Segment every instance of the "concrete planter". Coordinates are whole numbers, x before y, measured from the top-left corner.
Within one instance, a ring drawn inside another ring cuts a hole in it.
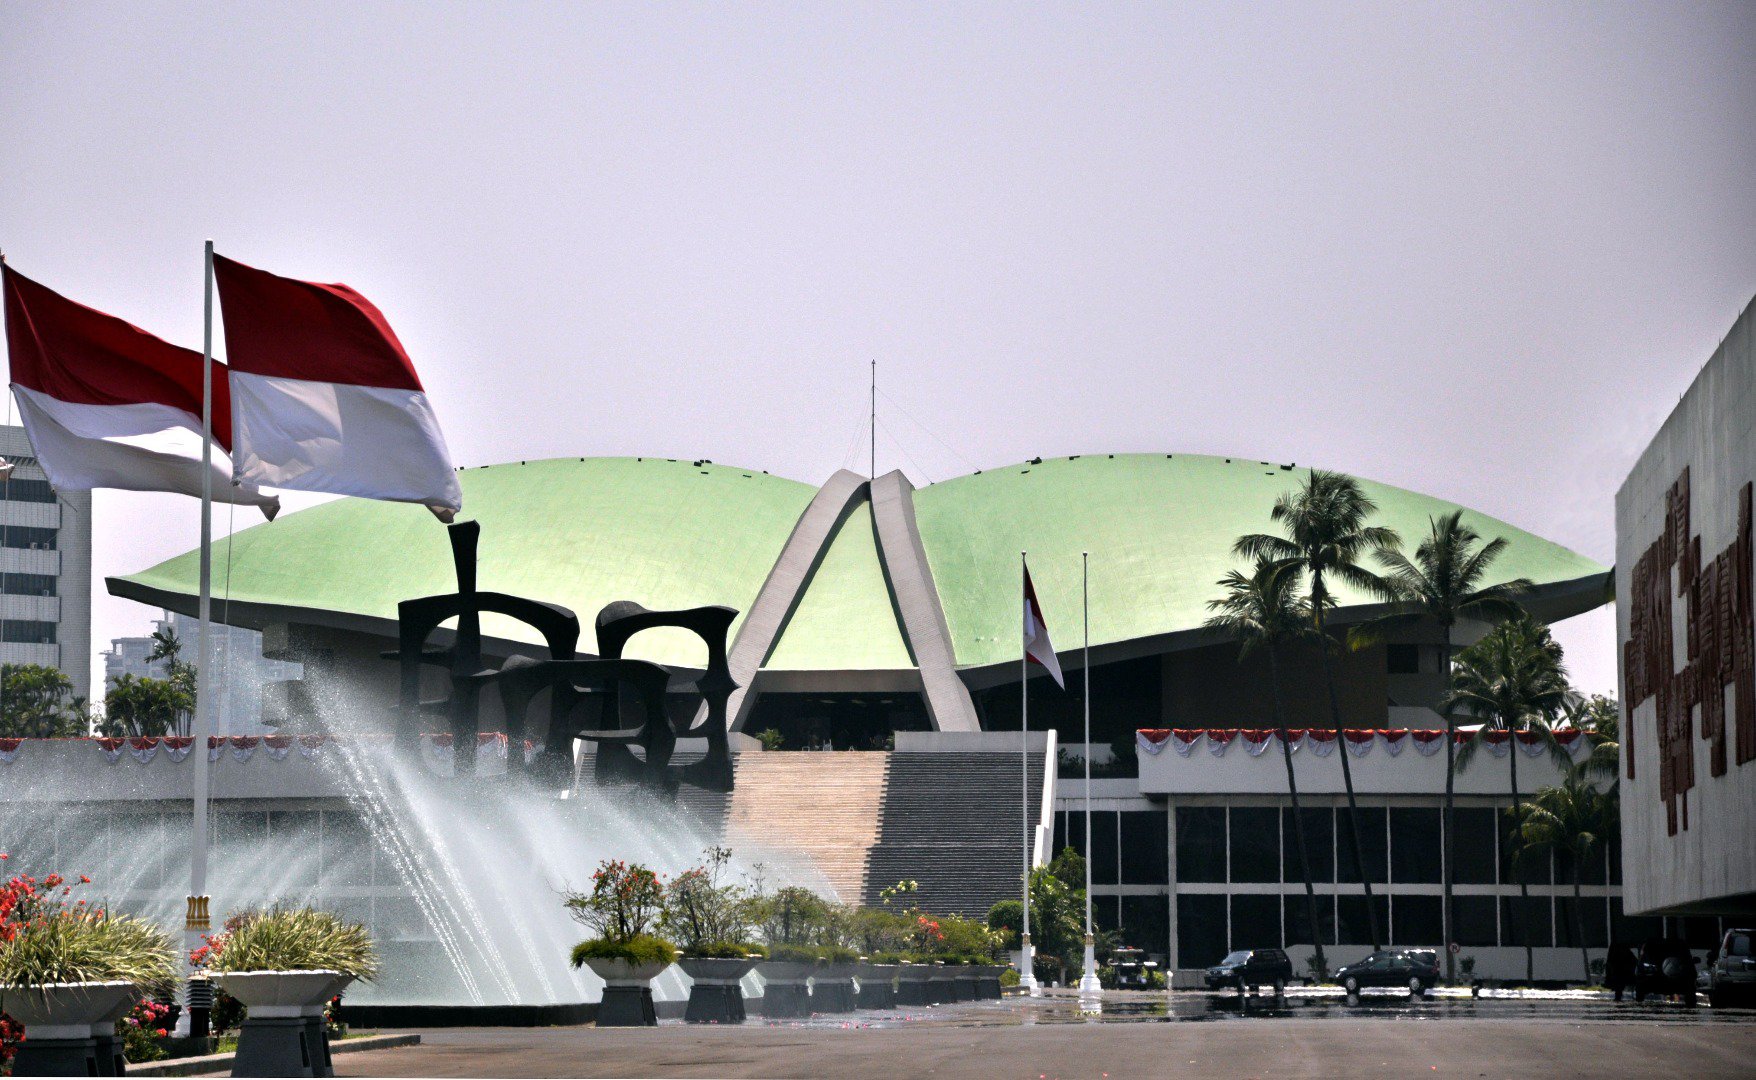
[[[979,1001],[982,997],[980,981],[983,969],[980,965],[960,965],[952,968],[955,1000],[961,1002]]]
[[[940,963],[935,963],[932,967],[932,973],[928,982],[928,989],[932,1004],[943,1004],[952,1003],[957,1000],[957,988],[956,969]]]
[[[99,1076],[123,1076],[126,1070],[123,1038],[118,1035],[115,1029],[117,1023],[131,1011],[136,1002],[136,995],[129,994],[121,997],[107,1014],[91,1025],[91,1033],[94,1045],[94,1058]]]
[[[0,1009],[25,1027],[25,1037],[13,1061],[13,1075],[64,1076],[101,1075],[93,1034],[96,1027],[108,1025],[112,1035],[114,1019],[126,1013],[138,990],[130,983],[119,981],[47,984],[36,987],[7,987],[0,990]]]
[[[894,1004],[908,1006],[924,1006],[932,1004],[936,1001],[930,983],[936,969],[931,965],[906,963],[900,966]]]
[[[691,1023],[742,1024],[746,1018],[746,1010],[740,980],[756,966],[757,960],[753,958],[697,958],[683,957],[677,964],[693,982],[684,1018]]]
[[[976,969],[978,973],[977,985],[978,989],[977,1000],[1003,1000],[1003,988],[1000,980],[1002,975],[1009,968],[1001,965],[981,965]]]
[[[807,980],[819,970],[819,965],[796,962],[761,961],[755,970],[766,982],[761,1012],[763,1016],[771,1018],[793,1018],[809,1016],[811,1011],[811,1000]]]
[[[650,981],[671,965],[659,962],[636,964],[622,958],[598,959],[586,959],[586,965],[606,983],[595,1023],[600,1027],[623,1026],[656,1026],[657,1019]]]
[[[822,965],[815,974],[812,996],[812,1012],[830,1014],[854,1012],[855,1006],[854,976],[856,964],[851,961]]]
[[[353,978],[332,970],[309,971],[268,971],[223,973],[217,976],[217,984],[247,1009],[231,1074],[242,1077],[317,1077],[333,1075],[322,1018],[324,1005]]]
[[[859,982],[856,1003],[859,1009],[892,1009],[896,1003],[895,983],[901,968],[901,964],[885,964],[861,963],[856,968],[856,976]]]

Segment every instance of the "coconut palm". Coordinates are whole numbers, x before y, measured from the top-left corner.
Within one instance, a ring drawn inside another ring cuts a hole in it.
[[[1512,808],[1509,816],[1514,825],[1521,817],[1522,800],[1518,784],[1519,733],[1534,734],[1560,766],[1571,769],[1571,756],[1553,737],[1550,721],[1566,704],[1569,694],[1561,649],[1545,626],[1523,613],[1498,625],[1476,643],[1458,652],[1448,693],[1441,705],[1445,710],[1460,710],[1484,721],[1483,726],[1457,749],[1456,767],[1461,771],[1471,765],[1488,729],[1507,732]],[[1531,945],[1526,943],[1527,981],[1534,979],[1534,953]],[[1529,895],[1525,874],[1518,874],[1521,900],[1527,903]],[[1509,927],[1517,926],[1517,920],[1508,920]]]
[[[1397,545],[1400,539],[1393,530],[1365,524],[1377,507],[1352,477],[1313,468],[1299,488],[1278,497],[1270,513],[1271,520],[1280,525],[1288,535],[1254,534],[1238,537],[1233,553],[1249,560],[1267,559],[1297,565],[1310,578],[1308,609],[1322,665],[1332,723],[1338,741],[1345,739],[1336,690],[1325,612],[1336,603],[1330,588],[1331,578],[1376,596],[1387,596],[1387,588],[1381,578],[1361,564],[1368,555]],[[1365,891],[1368,928],[1374,952],[1382,942],[1369,877],[1364,866],[1356,799],[1349,758],[1344,745],[1341,758],[1355,868]]]
[[[1377,641],[1392,630],[1436,622],[1442,633],[1441,673],[1445,676],[1447,692],[1451,678],[1455,627],[1460,618],[1497,622],[1519,613],[1517,598],[1534,585],[1525,578],[1482,586],[1490,567],[1509,545],[1501,536],[1482,544],[1480,535],[1462,521],[1462,509],[1429,521],[1430,533],[1419,543],[1412,560],[1399,551],[1383,550],[1376,555],[1384,569],[1383,578],[1398,610],[1350,630],[1349,640],[1355,647]],[[1446,762],[1442,915],[1444,942],[1453,941],[1453,894],[1455,855],[1455,713],[1446,709]],[[1446,950],[1447,979],[1455,979],[1455,955]]]
[[[1585,983],[1591,981],[1590,957],[1585,938],[1581,885],[1582,871],[1590,859],[1600,858],[1619,827],[1619,811],[1615,795],[1600,791],[1590,779],[1586,761],[1570,769],[1562,784],[1543,788],[1522,808],[1514,834],[1514,865],[1549,857],[1552,852],[1566,855],[1571,868],[1575,936],[1580,948]]]
[[[1307,602],[1298,595],[1302,573],[1297,563],[1259,559],[1249,576],[1234,569],[1217,583],[1225,593],[1207,605],[1215,614],[1207,620],[1207,627],[1240,642],[1239,662],[1259,649],[1267,653],[1275,724],[1282,748],[1302,878],[1306,894],[1310,931],[1315,950],[1314,962],[1319,973],[1327,970],[1314,886],[1307,850],[1307,841],[1283,707],[1278,665],[1279,646],[1311,634]]]
[[[1612,793],[1619,785],[1619,733],[1620,713],[1618,701],[1604,695],[1575,695],[1564,708],[1563,723],[1582,731],[1589,747],[1589,753],[1578,765],[1591,776],[1610,779]]]

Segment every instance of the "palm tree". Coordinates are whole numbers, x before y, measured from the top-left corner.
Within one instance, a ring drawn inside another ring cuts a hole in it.
[[[1205,625],[1240,642],[1239,662],[1260,648],[1268,654],[1275,725],[1281,744],[1296,836],[1300,868],[1307,898],[1307,909],[1316,970],[1320,975],[1327,970],[1305,830],[1284,713],[1278,667],[1279,645],[1310,635],[1310,620],[1306,602],[1297,593],[1302,572],[1296,563],[1260,559],[1249,576],[1234,569],[1217,583],[1225,594],[1206,605],[1215,613]]]
[[[1603,695],[1575,695],[1564,708],[1563,722],[1583,732],[1590,748],[1588,756],[1578,764],[1590,775],[1607,778],[1611,781],[1608,791],[1613,792],[1619,787],[1619,771],[1620,759],[1619,736],[1620,711],[1618,702],[1613,698]]]
[[[1585,939],[1581,885],[1582,869],[1590,859],[1600,856],[1620,825],[1616,796],[1598,790],[1588,777],[1588,762],[1581,762],[1579,766],[1570,768],[1562,784],[1541,789],[1523,809],[1515,831],[1514,865],[1533,859],[1548,857],[1551,852],[1566,854],[1571,866],[1575,936],[1580,948],[1585,982],[1591,982],[1590,958]]]
[[[1364,524],[1377,507],[1351,476],[1312,468],[1302,486],[1277,498],[1269,516],[1289,535],[1251,534],[1240,537],[1234,544],[1234,554],[1252,560],[1267,559],[1296,565],[1311,578],[1308,609],[1320,653],[1331,718],[1338,742],[1345,738],[1336,690],[1325,613],[1335,602],[1329,587],[1330,578],[1381,597],[1387,593],[1383,580],[1360,564],[1368,554],[1398,545],[1400,539],[1393,530]],[[1365,893],[1368,925],[1373,951],[1377,951],[1382,940],[1360,840],[1359,813],[1346,746],[1340,752],[1355,867]]]
[[[1379,640],[1390,630],[1435,621],[1443,633],[1441,672],[1449,692],[1454,647],[1453,636],[1456,623],[1462,618],[1496,621],[1514,616],[1519,610],[1516,598],[1534,585],[1524,578],[1484,587],[1481,583],[1492,563],[1504,552],[1509,543],[1500,536],[1484,544],[1473,528],[1461,522],[1462,509],[1429,521],[1430,534],[1419,543],[1412,560],[1399,551],[1383,550],[1376,555],[1384,570],[1383,579],[1400,610],[1355,628],[1348,636],[1354,647]],[[1446,774],[1443,818],[1444,841],[1442,918],[1444,942],[1453,941],[1453,894],[1455,855],[1455,714],[1446,710]],[[1447,980],[1455,979],[1455,954],[1446,949]]]
[[[1554,641],[1548,629],[1523,613],[1491,629],[1482,639],[1458,653],[1449,692],[1441,705],[1446,710],[1460,709],[1484,721],[1483,727],[1457,750],[1456,767],[1462,771],[1473,761],[1488,727],[1509,733],[1510,782],[1512,802],[1510,818],[1515,827],[1523,812],[1517,772],[1519,732],[1535,733],[1562,767],[1571,768],[1571,757],[1554,739],[1548,721],[1566,705],[1569,693],[1560,645]],[[1526,943],[1527,981],[1534,979],[1534,950]],[[1528,907],[1528,882],[1518,873],[1521,901]],[[1516,920],[1508,920],[1509,928],[1517,925]]]

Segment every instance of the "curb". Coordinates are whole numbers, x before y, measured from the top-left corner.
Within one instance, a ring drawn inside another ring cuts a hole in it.
[[[131,1064],[127,1068],[127,1075],[173,1077],[217,1074],[229,1071],[235,1056],[234,1052]],[[378,1035],[333,1041],[330,1045],[331,1056],[363,1051],[384,1049],[420,1044],[420,1035],[411,1033]]]

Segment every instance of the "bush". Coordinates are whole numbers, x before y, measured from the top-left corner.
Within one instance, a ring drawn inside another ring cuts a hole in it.
[[[904,958],[904,954],[899,951],[883,951],[872,953],[866,958],[868,962],[876,964],[900,964]]]
[[[823,962],[821,950],[815,946],[784,943],[778,943],[770,946],[767,953],[767,959],[774,962],[787,963],[819,964]]]
[[[1009,967],[1000,974],[999,982],[1004,987],[1014,987],[1020,984],[1020,975],[1016,968]]]
[[[769,945],[801,945],[817,943],[822,935],[829,908],[828,902],[808,889],[795,886],[779,889],[775,894],[758,898],[753,907],[755,921]]]
[[[573,948],[570,959],[574,968],[582,967],[591,959],[621,959],[635,965],[674,963],[677,957],[676,947],[670,942],[650,935],[637,935],[624,940],[592,939],[580,943]]]
[[[27,987],[59,982],[128,981],[152,992],[168,991],[176,979],[175,947],[169,935],[156,926],[128,915],[112,916],[104,912],[64,908],[37,917],[13,929],[10,939],[0,943],[0,985]]]
[[[776,751],[782,749],[786,740],[778,729],[770,728],[757,733],[756,737],[766,751]]]
[[[663,908],[658,921],[661,929],[680,944],[685,955],[706,958],[740,958],[750,952],[745,943],[752,932],[752,899],[742,887],[720,881],[732,853],[726,847],[707,848],[707,862],[678,876],[663,889]]]
[[[643,936],[660,915],[663,907],[664,889],[657,875],[647,867],[618,860],[604,860],[594,873],[592,888],[589,893],[569,892],[564,902],[573,918],[595,931],[599,938],[609,941],[627,941]]]
[[[682,952],[685,957],[703,959],[743,959],[755,956],[766,956],[767,950],[763,945],[737,942],[716,941],[684,948]]]
[[[170,1006],[142,999],[116,1027],[123,1038],[125,1060],[131,1064],[160,1060],[169,1056],[163,1042],[170,1035],[166,1025],[171,1010]]]
[[[333,970],[368,982],[378,971],[378,954],[364,925],[347,921],[333,912],[307,907],[295,908],[278,906],[248,911],[229,917],[222,934],[208,938],[209,944],[191,959],[218,973],[238,973],[258,971]]]

